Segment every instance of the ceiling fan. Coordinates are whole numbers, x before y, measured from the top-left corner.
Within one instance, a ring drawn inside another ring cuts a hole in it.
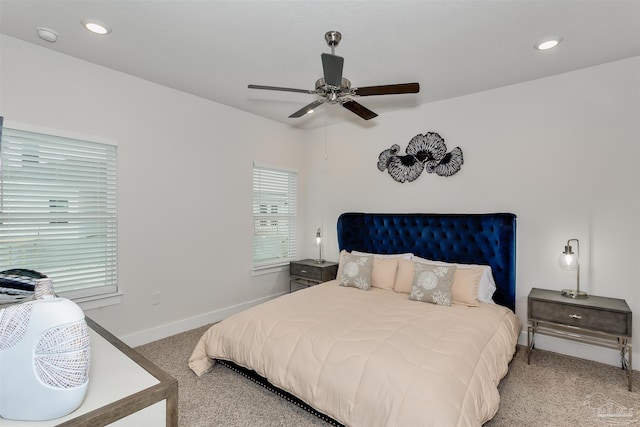
[[[339,104],[366,120],[374,118],[377,114],[352,99],[357,96],[366,96],[415,93],[419,93],[419,83],[408,83],[351,88],[351,82],[342,76],[344,60],[345,58],[335,55],[335,48],[340,42],[342,35],[337,31],[330,31],[325,34],[326,43],[331,47],[331,54],[321,53],[324,77],[319,79],[315,83],[315,90],[310,90],[280,87],[257,85],[249,84],[248,88],[255,89],[293,92],[318,95],[318,99],[290,115],[289,118],[297,118],[311,112],[317,107],[325,103]]]

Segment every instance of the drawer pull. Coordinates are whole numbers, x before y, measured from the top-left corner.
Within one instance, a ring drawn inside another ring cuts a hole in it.
[[[568,316],[574,319],[582,319],[582,316],[580,315],[575,314],[571,314]]]
[[[302,269],[301,272],[302,273],[307,273],[307,270]]]

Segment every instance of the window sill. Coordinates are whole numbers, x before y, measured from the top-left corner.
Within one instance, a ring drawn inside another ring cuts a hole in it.
[[[278,273],[284,271],[288,271],[289,267],[289,263],[287,262],[286,264],[260,268],[252,270],[252,274],[251,274],[253,277],[258,276],[275,273]]]
[[[113,294],[108,294],[72,299],[77,304],[84,310],[89,310],[104,307],[120,304],[122,301],[123,293],[111,293]]]

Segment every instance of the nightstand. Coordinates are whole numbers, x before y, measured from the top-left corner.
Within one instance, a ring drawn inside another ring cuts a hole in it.
[[[632,348],[630,342],[632,335],[632,313],[625,300],[591,295],[583,299],[574,299],[562,296],[560,291],[533,288],[528,295],[528,334],[527,363],[529,364],[536,334],[543,334],[605,347],[616,349],[620,351],[622,369],[626,371],[629,391],[632,391]]]
[[[304,259],[306,260],[292,261],[290,264],[290,292],[301,289],[303,287],[307,287],[331,280],[336,278],[338,263],[326,261],[319,263],[311,259]]]

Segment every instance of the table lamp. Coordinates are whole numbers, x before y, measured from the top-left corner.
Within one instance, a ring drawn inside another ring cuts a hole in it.
[[[319,249],[319,258],[314,261],[319,264],[324,262],[324,260],[322,257],[322,243],[321,228],[317,228],[316,239],[316,243]]]
[[[577,279],[576,284],[576,289],[563,289],[561,293],[564,296],[572,298],[587,298],[587,293],[580,290],[580,278],[579,249],[579,239],[569,239],[564,250],[560,255],[559,260],[559,265],[561,269],[569,271],[575,270]],[[572,241],[576,242],[577,253],[574,253],[571,244]]]

